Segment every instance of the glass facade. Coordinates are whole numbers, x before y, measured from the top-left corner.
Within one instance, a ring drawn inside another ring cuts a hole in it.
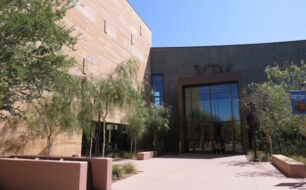
[[[159,106],[163,105],[163,75],[152,75],[152,80],[153,96],[153,101],[154,105]]]
[[[188,151],[211,151],[215,149],[216,139],[221,139],[223,150],[227,152],[242,152],[242,142],[240,120],[240,118],[238,84],[236,83],[228,83],[224,84],[215,84],[193,87],[184,87],[184,103],[185,125],[186,143]]]
[[[123,151],[129,151],[130,146],[129,148],[130,139],[127,134],[127,127],[124,125],[111,123],[107,123],[106,126],[106,134],[105,149],[106,153],[110,152]],[[92,155],[99,156],[101,155],[101,150],[103,139],[102,124],[101,122],[101,126],[100,135],[99,132],[98,127],[98,123],[96,123],[96,135],[93,140]],[[82,145],[82,156],[87,156],[89,155],[90,147],[90,140],[83,132]],[[96,145],[99,143],[99,150],[97,150],[98,146]],[[99,135],[99,142],[97,140]]]

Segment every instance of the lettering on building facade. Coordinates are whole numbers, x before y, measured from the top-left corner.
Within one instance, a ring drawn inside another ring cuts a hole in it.
[[[232,68],[235,65],[232,63],[224,65],[218,64],[209,64],[203,65],[195,64],[194,66],[195,74],[198,75],[208,74],[219,73],[227,73],[231,72]]]

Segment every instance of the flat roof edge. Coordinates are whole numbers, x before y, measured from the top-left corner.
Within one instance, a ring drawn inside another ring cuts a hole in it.
[[[152,29],[150,27],[138,12],[131,4],[128,0],[125,1],[128,3],[128,4],[134,11],[143,22],[148,28],[152,33]]]
[[[218,45],[214,45],[192,46],[180,46],[174,47],[176,46],[170,47],[151,47],[151,49],[168,49],[191,48],[207,48],[218,47],[222,47],[239,46],[245,46],[260,45],[264,45],[286,43],[293,43],[302,42],[306,42],[306,39],[302,39],[304,40],[295,40],[287,41],[271,42],[263,42],[253,43],[237,44],[232,44]]]

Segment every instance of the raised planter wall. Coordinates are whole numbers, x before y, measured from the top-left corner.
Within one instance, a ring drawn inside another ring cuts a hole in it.
[[[283,155],[272,155],[272,164],[286,175],[286,176],[296,178],[306,178],[306,168],[304,164],[302,163],[287,157]]]
[[[157,157],[158,156],[158,152],[156,151],[147,151],[145,152],[138,152],[137,155],[137,160],[143,160],[150,159],[154,157]]]
[[[85,176],[87,180],[87,185],[86,190],[111,190],[112,178],[112,160],[111,158],[85,157],[48,157],[26,156],[21,156],[15,155],[17,156],[12,156],[9,158],[33,159],[38,158],[41,160],[52,160],[56,161],[60,160],[71,161],[85,162],[88,163],[88,171],[86,176]]]
[[[86,190],[87,178],[88,163],[80,161],[64,161],[42,160],[18,159],[0,158],[0,189],[7,190],[13,189],[16,190],[82,190]]]

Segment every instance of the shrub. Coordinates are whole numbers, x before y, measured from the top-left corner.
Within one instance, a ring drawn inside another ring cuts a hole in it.
[[[124,174],[125,176],[123,169],[122,171],[122,167],[118,165],[113,165],[112,170],[112,176],[113,180],[120,179]]]
[[[135,160],[136,158],[136,153],[126,152],[111,152],[107,154],[107,157],[116,158],[127,159],[131,159]]]
[[[124,170],[126,174],[132,174],[136,173],[136,166],[132,163],[126,163],[128,164],[124,164],[122,167],[123,171]]]
[[[123,152],[122,157],[124,159],[136,159],[136,153],[132,152]]]
[[[118,180],[122,178],[123,177],[125,177],[130,174],[135,174],[137,170],[135,165],[131,163],[125,163],[127,164],[119,165],[113,165],[112,170],[112,179],[114,180]]]
[[[258,150],[256,151],[257,155],[257,158],[259,161],[266,162],[271,160],[271,158],[268,154],[263,151]],[[247,158],[250,162],[251,161],[253,160],[255,155],[253,150],[250,150],[248,153]]]
[[[291,157],[293,159],[303,163],[306,165],[306,157],[299,155],[293,155],[288,157]]]

